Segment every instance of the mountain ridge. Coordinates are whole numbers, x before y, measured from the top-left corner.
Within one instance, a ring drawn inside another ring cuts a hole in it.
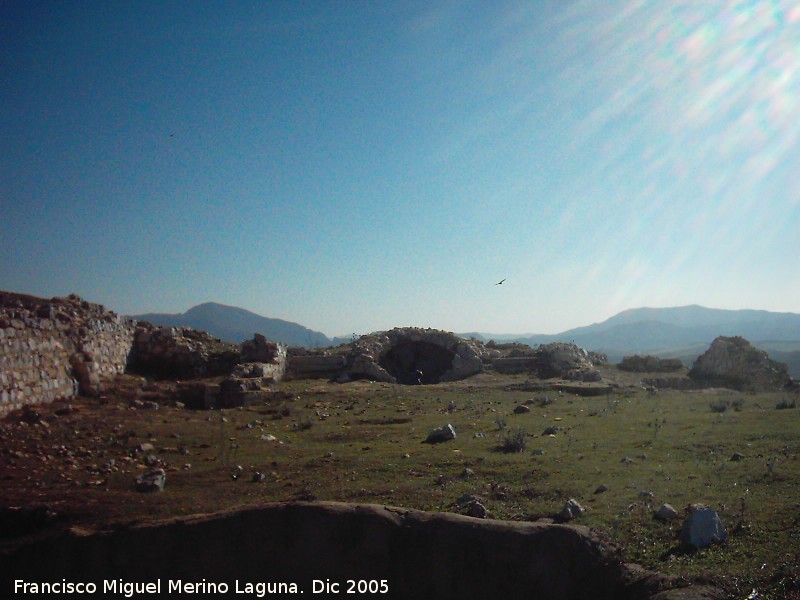
[[[601,322],[575,328],[556,334],[511,335],[505,334],[468,334],[476,339],[526,343],[532,346],[556,341],[573,342],[587,349],[607,354],[610,362],[618,362],[627,354],[650,354],[664,358],[679,358],[689,366],[717,336],[742,336],[759,348],[770,353],[771,357],[787,364],[793,377],[800,376],[800,314],[751,309],[713,309],[694,304],[680,307],[654,308],[644,307],[625,310]]]
[[[192,307],[183,313],[146,313],[138,315],[129,315],[130,318],[162,326],[183,326],[205,331],[214,336],[226,341],[238,343],[251,338],[258,333],[273,341],[293,346],[301,346],[309,348],[328,347],[332,342],[325,334],[312,330],[294,322],[262,316],[242,308],[213,302],[205,302]]]
[[[533,346],[557,341],[573,342],[586,349],[607,354],[610,362],[619,362],[627,354],[650,354],[665,358],[680,358],[688,366],[719,336],[742,336],[777,360],[788,365],[792,376],[800,377],[800,314],[752,309],[713,309],[694,304],[678,307],[655,308],[647,307],[627,309],[599,323],[574,328],[555,334],[519,334],[459,333],[460,337],[473,337],[485,342],[492,339],[498,342],[519,342]],[[220,339],[238,343],[259,333],[271,340],[291,345],[311,348],[332,346],[350,338],[330,337],[293,322],[262,316],[242,308],[213,302],[205,302],[192,307],[182,314],[147,313],[130,317],[165,326],[186,326],[204,330]]]

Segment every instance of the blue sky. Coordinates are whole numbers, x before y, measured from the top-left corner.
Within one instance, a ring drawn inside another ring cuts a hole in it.
[[[236,305],[267,316],[291,320],[333,336],[411,325],[465,332],[551,333],[600,321],[630,307],[687,305],[800,312],[800,10],[793,1],[726,2],[648,1],[334,2],[40,2],[0,1],[0,288],[48,297],[73,293],[122,313],[181,312],[204,300]]]

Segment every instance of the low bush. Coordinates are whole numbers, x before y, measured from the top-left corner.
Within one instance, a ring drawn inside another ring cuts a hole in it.
[[[525,432],[521,431],[514,432],[510,432],[507,434],[499,448],[501,452],[509,453],[522,452],[525,450],[527,443],[527,438]]]
[[[730,406],[730,402],[726,400],[716,400],[710,404],[710,409],[711,407],[712,412],[721,413],[725,412],[728,408]]]

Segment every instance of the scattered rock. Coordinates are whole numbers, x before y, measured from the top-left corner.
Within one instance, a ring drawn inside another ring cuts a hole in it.
[[[639,497],[644,498],[653,498],[656,496],[653,492],[645,490],[641,490],[639,493]]]
[[[257,472],[252,475],[253,476],[251,480],[254,483],[258,483],[262,482],[266,480],[266,476],[263,473]]]
[[[654,518],[661,521],[668,522],[678,518],[679,514],[670,504],[664,503],[656,510],[654,514]]]
[[[463,479],[467,479],[473,477],[474,477],[475,473],[472,469],[468,468],[465,468],[463,472],[461,473],[460,478]]]
[[[149,471],[136,479],[136,491],[145,493],[158,492],[163,491],[166,480],[166,474],[165,470],[161,468],[157,468]]]
[[[22,420],[27,423],[33,425],[42,422],[42,415],[31,407],[26,405],[23,408]]]
[[[425,441],[425,443],[430,443],[432,444],[450,441],[456,438],[456,432],[454,428],[450,423],[440,428],[431,431]]]
[[[734,452],[730,458],[730,461],[735,462],[742,461],[745,457],[741,454],[737,452]]]
[[[574,499],[569,499],[565,504],[562,510],[558,515],[559,518],[565,521],[569,521],[574,519],[584,512],[584,508]]]
[[[530,407],[525,405],[519,405],[512,411],[516,414],[521,414],[530,413],[531,411]]]
[[[680,540],[684,545],[696,548],[703,548],[711,545],[724,543],[727,539],[728,535],[724,525],[717,511],[707,506],[701,505],[689,505],[689,513],[683,523],[680,534]]]
[[[467,509],[466,514],[471,517],[477,518],[484,519],[488,517],[488,511],[482,503],[478,501],[474,501],[467,504]]]
[[[595,489],[594,494],[598,494],[606,492],[609,488],[604,484],[601,484]]]
[[[475,502],[482,502],[482,499],[480,497],[470,494],[464,494],[457,499],[456,502],[457,505],[462,507]]]
[[[558,426],[549,426],[543,431],[542,435],[545,436],[555,435],[560,429]]]

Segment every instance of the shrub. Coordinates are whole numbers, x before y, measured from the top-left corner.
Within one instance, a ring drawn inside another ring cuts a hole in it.
[[[780,402],[776,404],[776,409],[791,409],[796,408],[797,404],[796,399],[788,400],[790,399],[785,399]]]
[[[500,451],[507,453],[522,452],[526,449],[527,439],[524,431],[517,431],[515,432],[509,432],[504,439],[500,447]]]
[[[711,403],[710,407],[712,411],[718,413],[722,413],[726,411],[730,405],[729,401],[725,400],[718,400]]]
[[[305,420],[297,423],[292,424],[292,429],[296,431],[302,431],[307,430],[313,427],[314,422],[309,418]]]

